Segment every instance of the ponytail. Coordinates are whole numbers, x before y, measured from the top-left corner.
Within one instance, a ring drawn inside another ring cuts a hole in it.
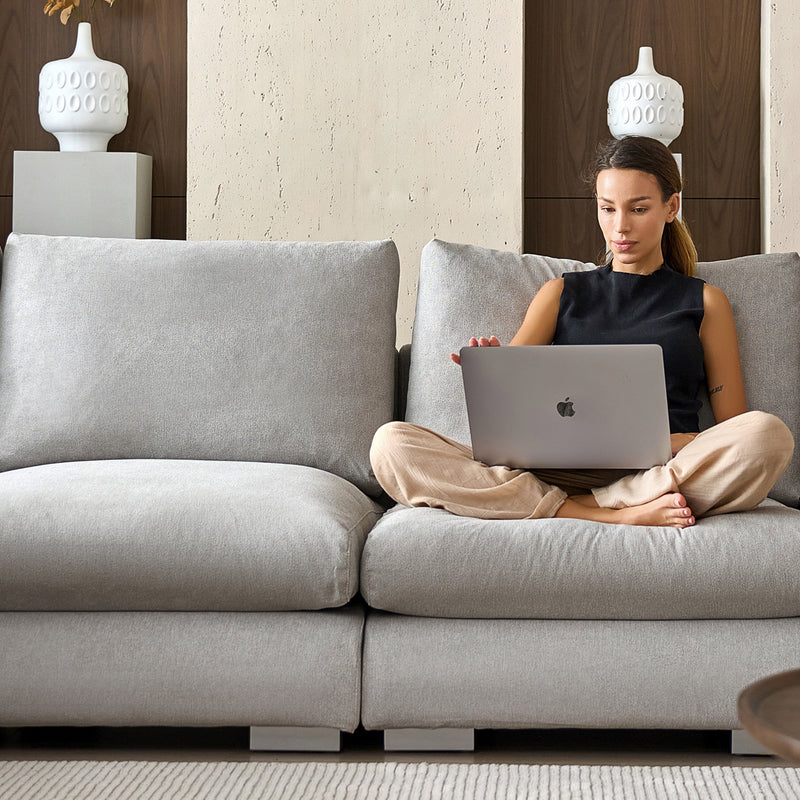
[[[696,247],[685,222],[676,217],[674,221],[666,223],[662,237],[662,254],[666,263],[676,271],[691,277],[695,275],[695,268],[698,258]]]

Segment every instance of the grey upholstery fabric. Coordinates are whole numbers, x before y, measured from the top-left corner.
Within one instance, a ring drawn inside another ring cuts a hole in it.
[[[397,508],[384,516],[369,535],[362,559],[361,592],[372,607],[402,614],[437,617],[577,619],[646,619],[759,618],[800,616],[800,512],[770,500],[754,511],[708,518],[683,531],[659,527],[639,528],[571,520],[486,521],[457,517],[441,510]]]
[[[469,435],[460,369],[450,361],[449,354],[467,345],[470,336],[495,335],[506,344],[520,326],[531,299],[544,282],[565,272],[592,268],[596,265],[532,255],[522,255],[433,240],[422,251],[416,310],[412,341],[406,420],[431,428],[458,441],[469,443]]]
[[[715,729],[739,728],[735,698],[746,685],[766,675],[796,667],[800,659],[800,620],[634,622],[618,621],[468,620],[414,618],[374,613],[367,617],[363,661],[362,721],[367,729],[418,727],[528,728],[563,727]]]
[[[65,238],[11,235],[5,249],[0,299],[0,470],[71,460],[130,458],[176,458],[288,462],[321,468],[339,474],[373,495],[380,492],[369,467],[368,450],[375,429],[393,416],[395,315],[399,266],[393,242],[335,243],[193,242]]]
[[[698,264],[697,275],[726,292],[736,319],[749,408],[772,412],[782,419],[792,431],[796,442],[800,442],[800,256],[796,253],[751,256],[724,261]],[[794,507],[800,507],[800,447],[796,447],[793,461],[775,487],[770,496]]]
[[[412,344],[406,419],[466,443],[470,442],[460,373],[447,356],[465,345],[471,335],[496,335],[506,344],[520,326],[532,296],[545,281],[566,272],[595,268],[593,264],[529,255],[519,255],[434,240],[425,247],[421,259],[418,298]],[[800,257],[796,253],[762,255],[698,265],[698,276],[723,289],[730,298],[737,321],[750,408],[776,413],[800,441],[800,314]],[[800,447],[793,462],[770,496],[796,508],[800,503]],[[705,428],[711,421],[707,407],[702,416]]]
[[[176,460],[108,460],[46,465],[0,473],[0,610],[120,610],[255,611],[310,610],[345,605],[357,591],[359,559],[364,539],[381,509],[349,482],[332,474],[302,466],[252,463]]]
[[[363,610],[349,607],[338,611],[259,613],[0,613],[0,726],[76,725],[127,726],[318,726],[353,731],[359,723],[361,654]]]

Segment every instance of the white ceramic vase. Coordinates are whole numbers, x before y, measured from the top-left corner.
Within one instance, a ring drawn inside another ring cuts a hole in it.
[[[635,72],[612,83],[608,93],[608,126],[613,136],[618,139],[631,135],[647,136],[658,140],[667,146],[680,134],[684,122],[683,93],[681,85],[673,79],[660,74],[654,69],[652,47],[640,47],[638,64]]]
[[[97,58],[93,48],[90,23],[82,22],[78,24],[77,40],[74,52],[70,57],[45,64],[40,73],[39,84],[39,118],[44,129],[57,137],[61,151],[106,151],[110,138],[125,129],[128,113],[128,79],[124,68],[117,64]]]

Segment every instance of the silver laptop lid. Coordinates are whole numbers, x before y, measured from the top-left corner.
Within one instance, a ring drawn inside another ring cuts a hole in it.
[[[474,458],[488,464],[531,469],[647,469],[672,457],[662,352],[659,345],[566,345],[540,346],[465,347],[461,350],[462,370]]]

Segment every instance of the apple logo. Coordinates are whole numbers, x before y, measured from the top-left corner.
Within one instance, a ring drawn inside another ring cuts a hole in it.
[[[575,415],[575,411],[573,407],[573,403],[568,397],[563,401],[559,402],[557,405],[557,411],[561,417],[571,417]]]

